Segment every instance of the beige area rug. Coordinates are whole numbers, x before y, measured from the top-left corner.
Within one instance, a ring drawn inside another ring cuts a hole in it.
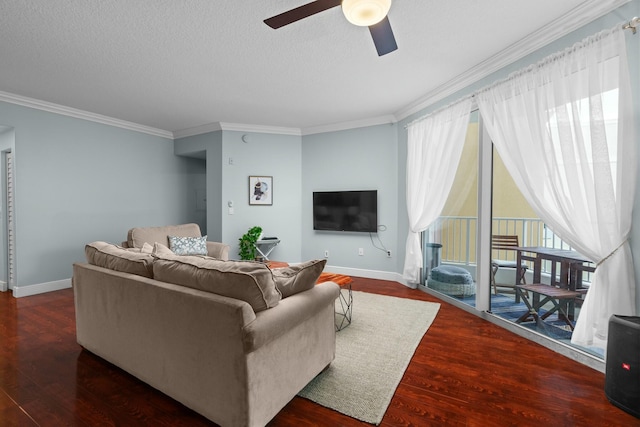
[[[336,357],[328,369],[321,373],[298,394],[319,404],[360,420],[377,425],[381,422],[398,385],[418,345],[437,314],[441,304],[353,291],[353,316],[351,325],[338,332],[336,339]],[[339,299],[335,308],[339,310]]]

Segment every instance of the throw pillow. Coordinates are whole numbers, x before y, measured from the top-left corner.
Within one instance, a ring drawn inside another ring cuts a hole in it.
[[[168,236],[170,250],[177,255],[207,255],[206,236],[198,237],[190,237]]]
[[[146,242],[145,242],[140,250],[141,253],[145,253],[150,254],[153,252],[153,246]]]
[[[90,264],[109,269],[122,272],[130,273],[146,277],[153,278],[153,257],[149,254],[131,251],[121,247],[105,242],[96,241],[85,246],[85,253],[87,261]]]
[[[294,294],[308,290],[314,287],[326,264],[326,260],[313,260],[287,267],[277,268],[272,271],[276,287],[280,290],[283,299]]]
[[[153,247],[152,254],[154,257],[158,257],[169,256],[175,255],[169,248],[162,244],[156,242]]]

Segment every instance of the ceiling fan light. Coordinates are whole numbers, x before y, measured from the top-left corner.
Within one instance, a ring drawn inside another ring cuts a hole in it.
[[[391,4],[391,0],[342,0],[342,10],[347,20],[351,23],[358,26],[371,26],[381,21],[388,14]]]

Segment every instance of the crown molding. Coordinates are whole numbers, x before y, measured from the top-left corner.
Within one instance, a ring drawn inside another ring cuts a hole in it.
[[[395,113],[398,120],[402,120],[451,95],[530,54],[587,24],[622,6],[632,0],[591,0],[580,5],[568,13],[548,24],[493,56],[428,93],[413,103]]]
[[[173,132],[173,138],[176,139],[188,137],[222,130],[220,123],[216,122],[180,130]]]
[[[171,132],[134,123],[118,119],[65,106],[31,98],[0,91],[0,101],[66,116],[81,119],[143,133],[169,139],[173,139],[173,133]]]
[[[281,127],[273,126],[253,125],[247,124],[229,123],[221,122],[220,125],[223,131],[227,131],[250,132],[270,134],[288,135],[297,136],[301,136],[301,130],[298,128]]]
[[[301,136],[301,132],[299,128],[294,128],[256,125],[220,122],[217,122],[191,128],[180,130],[173,133],[175,139],[198,135],[211,132],[220,131],[234,131],[250,133],[256,133],[275,134],[286,135]]]
[[[397,122],[395,115],[385,115],[376,117],[353,121],[320,126],[305,128],[303,130],[302,135],[308,135],[338,131],[373,126],[384,124],[392,124]]]

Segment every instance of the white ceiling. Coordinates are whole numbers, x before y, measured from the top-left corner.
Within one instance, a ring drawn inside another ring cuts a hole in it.
[[[305,3],[310,0],[232,1],[208,0],[0,0],[0,88],[4,101],[16,94],[18,99],[31,98],[168,132],[173,135],[184,135],[219,122],[298,130],[302,133],[344,124],[400,120],[421,107],[424,103],[450,94],[458,81],[466,84],[493,65],[516,59],[541,40],[548,42],[629,0],[394,0],[389,16],[399,50],[378,58],[367,28],[350,25],[337,7],[274,31],[261,21]]]

